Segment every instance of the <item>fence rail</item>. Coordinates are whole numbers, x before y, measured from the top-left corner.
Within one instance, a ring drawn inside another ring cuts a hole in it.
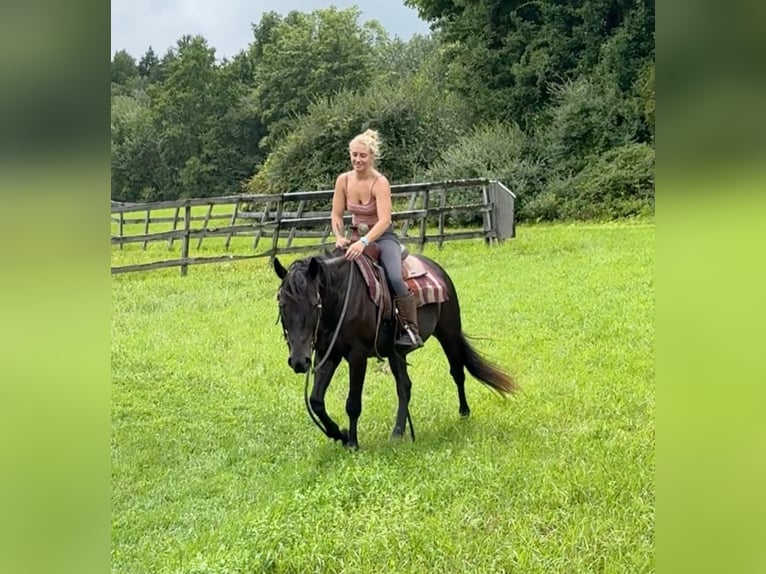
[[[320,249],[333,245],[329,209],[317,209],[331,201],[333,190],[271,195],[241,195],[143,203],[111,202],[112,244],[122,250],[126,244],[141,243],[145,251],[150,243],[167,242],[167,249],[172,251],[175,240],[181,241],[180,257],[172,259],[111,267],[112,274],[176,267],[186,276],[189,265],[246,260],[261,257],[273,257],[278,253],[290,253]],[[480,238],[491,244],[515,236],[514,194],[498,181],[486,179],[465,179],[391,186],[394,205],[404,207],[392,213],[392,221],[401,223],[400,238],[402,242],[417,245],[421,251],[427,243],[435,242],[440,248],[444,241]],[[191,243],[196,239],[199,250],[206,238],[224,238],[223,251],[229,251],[232,238],[252,237],[251,254],[243,255],[230,253],[211,256],[190,256]],[[450,218],[460,214],[481,218],[481,229],[448,230]],[[171,226],[171,230],[151,231],[151,225]],[[318,242],[294,244],[295,239],[318,239]],[[204,214],[192,214],[192,208],[208,207]],[[158,210],[174,210],[173,215],[157,214]],[[352,220],[347,214],[344,219],[347,224]]]

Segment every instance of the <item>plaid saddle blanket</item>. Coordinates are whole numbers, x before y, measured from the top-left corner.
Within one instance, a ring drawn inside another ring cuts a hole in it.
[[[409,255],[402,261],[402,274],[408,286],[415,296],[418,307],[429,304],[447,301],[447,286],[440,274],[424,261],[413,255]],[[392,312],[390,289],[382,284],[383,271],[380,265],[368,257],[364,256],[355,259],[368,288],[368,293],[372,301],[377,305],[383,304],[386,317]]]

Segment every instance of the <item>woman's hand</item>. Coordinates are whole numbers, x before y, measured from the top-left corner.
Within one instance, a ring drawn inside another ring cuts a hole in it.
[[[355,259],[361,255],[365,249],[365,245],[360,241],[356,241],[348,247],[345,256],[346,260],[351,260]]]
[[[341,248],[342,249],[347,247],[351,242],[348,238],[343,237],[337,238],[336,239],[335,248]]]

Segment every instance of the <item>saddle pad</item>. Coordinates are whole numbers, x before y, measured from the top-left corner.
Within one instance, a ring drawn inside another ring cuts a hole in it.
[[[439,273],[424,262],[415,258],[419,265],[426,269],[424,274],[406,279],[407,284],[416,297],[418,307],[429,304],[436,303],[442,303],[448,299],[448,292],[446,284]],[[408,259],[413,258],[411,255]]]
[[[402,266],[402,273],[405,280],[412,278],[420,277],[426,275],[427,271],[423,263],[417,258],[412,255],[408,255],[403,261]]]
[[[404,281],[415,295],[418,307],[428,304],[445,302],[448,298],[446,284],[438,273],[429,267],[426,263],[415,257],[410,255],[406,261],[412,260],[410,269],[414,270],[415,275],[403,265],[403,275],[408,278]],[[379,266],[373,263],[366,257],[359,257],[354,260],[359,268],[367,286],[369,295],[374,304],[380,305],[383,295],[383,289],[376,270]]]

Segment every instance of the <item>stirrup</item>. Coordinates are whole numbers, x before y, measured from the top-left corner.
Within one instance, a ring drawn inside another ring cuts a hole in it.
[[[413,350],[420,348],[425,345],[422,340],[419,336],[413,336],[409,330],[410,329],[405,329],[398,339],[394,341],[394,346],[398,348],[409,349]]]

